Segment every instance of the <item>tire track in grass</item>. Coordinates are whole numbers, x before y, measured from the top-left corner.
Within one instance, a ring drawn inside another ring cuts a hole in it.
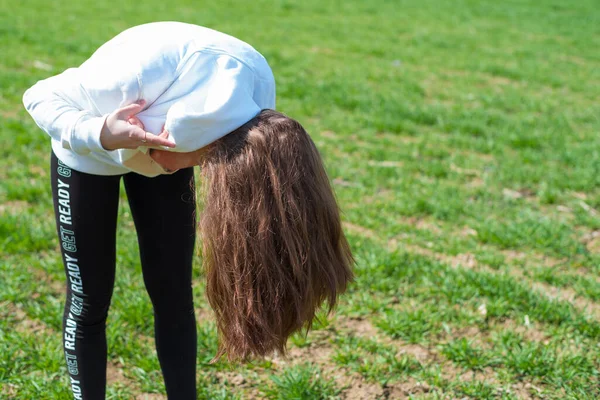
[[[574,307],[577,311],[583,315],[588,316],[596,320],[600,319],[600,304],[579,296],[577,292],[572,289],[565,287],[560,288],[546,283],[534,281],[529,277],[525,275],[521,269],[516,268],[508,268],[505,270],[510,276],[531,286],[534,292],[547,298],[554,301],[565,302]],[[479,272],[483,272],[497,276],[500,272],[483,263],[478,262],[473,254],[467,253],[450,256],[434,252],[428,249],[412,245],[404,247],[407,251],[428,257],[431,257],[448,265],[455,269],[463,268]]]
[[[584,315],[588,315],[595,319],[600,319],[600,304],[590,299],[582,297],[578,292],[566,286],[558,287],[542,282],[536,281],[529,276],[524,274],[523,270],[515,265],[508,261],[508,267],[505,271],[511,276],[527,282],[536,292],[554,300],[564,301],[570,304]],[[458,268],[462,267],[466,268],[496,274],[500,272],[490,266],[478,261],[474,255],[470,253],[463,253],[452,256],[448,256],[428,250],[418,246],[407,246],[406,250],[423,255],[433,257],[438,260],[446,263],[454,268]],[[555,265],[562,262],[556,259],[550,259],[550,262]]]
[[[290,345],[286,357],[275,355],[266,359],[272,364],[265,373],[258,375],[252,387],[248,387],[248,371],[223,371],[217,372],[217,376],[223,384],[231,383],[245,388],[250,395],[249,399],[264,399],[260,387],[265,387],[271,385],[267,372],[276,373],[283,373],[288,369],[307,364],[317,367],[324,378],[333,380],[341,391],[339,397],[344,400],[359,399],[405,398],[408,394],[428,393],[432,389],[426,384],[418,381],[412,377],[402,381],[383,384],[370,381],[357,372],[346,366],[341,366],[332,360],[339,348],[333,341],[337,336],[348,334],[353,322],[345,317],[336,317],[326,329],[311,331],[308,344],[299,346],[295,345]],[[408,352],[399,352],[403,354]]]
[[[337,319],[332,324],[341,328],[339,333],[354,335],[366,339],[374,340],[382,344],[393,347],[397,351],[396,358],[408,353],[422,364],[424,370],[435,365],[439,367],[441,378],[446,381],[446,386],[462,382],[479,383],[491,387],[499,393],[505,391],[516,393],[523,399],[537,398],[544,390],[549,390],[548,386],[534,379],[527,379],[515,382],[502,379],[493,367],[478,368],[474,369],[462,366],[449,359],[438,349],[417,344],[411,344],[399,339],[392,338],[382,332],[366,318],[344,318]],[[422,392],[425,393],[440,390],[445,393],[446,387],[436,387],[435,382],[426,379],[427,384],[423,385],[412,377],[407,381],[395,385],[391,388],[399,395],[405,396]],[[467,327],[464,332],[454,331],[446,336],[440,343],[448,342],[462,338],[470,338],[474,335],[481,335],[488,338],[495,329],[491,328],[488,332],[483,332],[477,329],[475,333],[471,327]],[[534,332],[528,330],[529,334],[537,340],[546,336],[540,332]],[[524,331],[517,327],[516,332]],[[491,344],[486,348],[493,348]]]
[[[514,305],[507,308],[500,308],[500,318],[505,312],[523,314],[533,312],[533,317],[552,326],[558,326],[562,325],[574,328],[584,337],[593,340],[598,337],[598,323],[581,316],[573,316],[568,309],[573,305],[554,300],[542,293],[532,293],[526,286],[521,283],[525,278],[515,280],[513,275],[500,274],[486,265],[480,263],[470,254],[454,256],[449,256],[437,253],[431,250],[408,244],[405,249],[409,254],[414,253],[423,256],[425,260],[432,259],[441,262],[440,266],[441,270],[437,272],[431,272],[425,280],[434,279],[429,283],[435,285],[441,284],[445,286],[444,293],[462,302],[464,295],[452,290],[446,293],[448,280],[456,280],[456,286],[465,285],[469,292],[478,293],[479,296],[500,300],[500,304],[507,302]],[[558,365],[563,360],[569,364],[577,360],[578,355],[569,353],[561,356],[562,349],[555,349],[550,351],[548,361],[541,361],[540,368],[554,368],[551,373],[559,380],[564,378],[568,372]],[[365,228],[354,225],[352,231],[362,236],[366,236],[393,252],[399,247],[396,242],[385,242],[378,240],[375,233]],[[420,280],[419,275],[414,268],[421,264],[417,264],[395,277],[399,279]],[[515,360],[506,359],[508,367],[516,373],[520,369]],[[593,360],[583,355],[587,364],[581,367],[584,374],[588,374],[587,368]],[[533,344],[526,348],[534,352],[542,349],[539,345]],[[508,357],[522,357],[526,353],[513,355],[509,353],[518,349],[509,349]],[[537,393],[536,383],[532,383],[531,389],[533,394]],[[536,379],[537,374],[536,370],[531,370],[531,378]],[[550,380],[551,385],[556,389],[560,384]],[[508,298],[503,290],[509,290],[512,294]],[[573,389],[581,387],[581,381]],[[393,274],[398,274],[400,270],[394,270]],[[522,277],[519,270],[517,276]],[[412,263],[410,256],[407,261]],[[398,261],[402,262],[402,256]],[[531,368],[537,368],[534,364]]]
[[[346,366],[340,365],[332,361],[338,347],[331,343],[331,339],[341,333],[347,334],[346,329],[338,332],[334,326],[332,330],[311,332],[311,336],[318,332],[322,332],[317,342],[304,347],[294,347],[290,348],[287,358],[275,357],[270,359],[277,367],[284,368],[308,362],[316,366],[322,371],[322,375],[333,379],[341,390],[340,398],[344,400],[373,399],[388,399],[403,398],[408,394],[426,393],[430,391],[429,385],[420,383],[411,377],[404,381],[383,384],[369,381],[359,373]]]
[[[378,386],[367,382],[359,375],[345,368],[340,368],[331,362],[331,357],[334,352],[334,347],[323,341],[327,338],[323,336],[318,341],[302,347],[290,346],[286,357],[275,355],[265,358],[269,365],[267,368],[257,367],[252,370],[217,371],[215,375],[223,386],[233,385],[238,389],[242,389],[245,395],[243,399],[264,399],[266,390],[274,385],[271,377],[284,374],[295,367],[302,367],[309,366],[319,372],[315,379],[323,378],[330,381],[334,381],[337,389],[341,391],[339,398],[344,400],[356,398],[365,399],[377,399],[384,391]],[[353,397],[356,393],[360,393],[359,397]]]
[[[466,368],[458,365],[453,361],[445,359],[443,355],[437,353],[437,360],[421,366],[419,370],[415,371],[409,376],[393,386],[384,385],[386,398],[407,398],[412,395],[425,394],[434,394],[456,398],[470,398],[463,385],[474,386],[479,385],[479,389],[485,388],[489,391],[498,393],[504,391],[513,393],[518,392],[522,393],[519,398],[528,399],[534,398],[534,390],[541,390],[533,383],[528,381],[522,382],[500,382],[493,368],[475,369]],[[522,390],[521,385],[525,385],[526,390]],[[370,356],[362,360],[370,360]]]
[[[344,227],[353,232],[366,237],[384,245],[390,251],[394,251],[402,249],[410,253],[416,254],[431,258],[439,261],[445,263],[455,269],[462,267],[467,269],[486,272],[492,274],[497,274],[500,272],[478,261],[474,255],[470,253],[463,253],[451,256],[436,252],[427,248],[412,244],[406,244],[400,245],[399,240],[394,238],[390,240],[386,243],[382,243],[377,234],[371,230],[355,224],[344,222]],[[588,315],[597,320],[600,319],[600,304],[582,297],[575,291],[567,287],[561,287],[561,288],[544,283],[535,281],[523,274],[520,269],[515,267],[506,269],[509,275],[527,283],[538,293],[550,299],[566,302],[574,307],[578,311],[584,315]]]
[[[355,336],[367,340],[373,340],[384,345],[392,347],[395,353],[394,357],[398,359],[407,356],[414,358],[420,365],[427,365],[438,361],[438,354],[422,346],[409,344],[380,333],[378,329],[366,318],[357,318],[338,317],[331,323],[336,332],[336,336],[340,336],[344,335]],[[384,385],[368,382],[361,375],[361,379],[366,383],[361,383],[358,388],[352,387],[343,392],[348,394],[346,399],[362,399],[361,394],[367,394],[375,396],[370,398],[388,398],[392,399],[401,398],[407,398],[408,396],[436,392],[442,390],[434,385],[430,386],[429,382],[425,379],[419,380],[409,374],[398,381],[391,384],[387,383]]]
[[[538,386],[545,387],[542,384],[527,380],[520,382],[501,381],[495,371],[489,367],[478,369],[466,368],[445,357],[438,349],[423,346],[419,344],[411,344],[399,339],[392,338],[382,332],[377,328],[366,318],[350,318],[342,317],[332,321],[332,326],[340,328],[338,335],[352,335],[367,340],[371,340],[384,345],[393,348],[396,353],[396,358],[400,358],[405,355],[409,355],[415,359],[422,365],[421,378],[416,379],[412,375],[405,380],[390,386],[391,398],[405,398],[410,395],[442,391],[446,395],[452,392],[462,397],[464,394],[459,387],[455,389],[456,383],[470,382],[470,384],[477,383],[491,387],[498,392],[506,391],[508,386],[509,391],[522,393],[520,398],[533,398],[534,394],[542,390]],[[444,383],[436,384],[437,380],[436,376],[426,377],[426,371],[433,367],[439,368],[439,374]]]
[[[554,258],[543,254],[533,253],[528,253],[512,250],[501,250],[501,254],[504,256],[508,263],[512,263],[517,265],[526,263],[531,264],[537,264],[542,265],[539,272],[554,274],[560,272],[562,276],[566,276],[571,279],[577,279],[577,277],[586,280],[590,283],[600,284],[600,276],[588,267],[580,265],[573,269],[570,265],[575,261],[567,258],[563,259]],[[587,295],[588,298],[595,300],[595,298]],[[585,292],[580,295],[586,296]]]

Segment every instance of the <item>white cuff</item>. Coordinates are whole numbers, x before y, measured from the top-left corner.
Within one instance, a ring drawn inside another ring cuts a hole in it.
[[[83,111],[81,116],[73,126],[70,136],[70,148],[76,153],[82,155],[88,154],[90,151],[97,152],[105,152],[109,150],[103,148],[100,141],[101,132],[108,114],[101,117],[94,117]],[[63,143],[63,147],[65,147],[65,143]]]

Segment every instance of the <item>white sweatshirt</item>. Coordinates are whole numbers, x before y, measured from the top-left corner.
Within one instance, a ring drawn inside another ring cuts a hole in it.
[[[133,171],[150,177],[165,173],[146,153],[146,148],[141,147],[136,150],[105,150],[100,144],[100,133],[106,118],[113,111],[142,99],[146,101],[145,109],[137,115],[149,133],[159,134],[164,124],[176,146],[172,151],[181,152],[195,151],[224,136],[251,119],[263,109],[275,107],[275,84],[272,72],[264,57],[248,44],[228,35],[200,26],[176,22],[156,22],[131,28],[121,33],[102,46],[78,68],[70,68],[61,74],[38,82],[24,93],[23,99],[24,105],[39,127],[51,136],[53,150],[59,159],[74,170],[99,175],[116,175]]]

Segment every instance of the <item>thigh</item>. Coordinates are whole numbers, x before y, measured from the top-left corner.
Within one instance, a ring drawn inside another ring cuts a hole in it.
[[[158,288],[162,292],[186,289],[191,279],[191,270],[195,238],[195,201],[193,168],[187,168],[170,175],[163,175],[151,178],[132,173],[124,175],[124,182],[132,214],[136,227],[145,282],[151,297],[154,287]]]
[[[92,302],[106,302],[110,297],[114,280],[115,258],[115,248],[120,176],[101,176],[83,173],[72,169],[65,165],[52,153],[51,164],[52,193],[58,234],[70,291],[76,294],[84,296]]]

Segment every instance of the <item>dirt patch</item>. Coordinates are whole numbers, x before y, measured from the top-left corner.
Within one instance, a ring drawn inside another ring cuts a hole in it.
[[[391,168],[399,168],[403,166],[405,164],[401,161],[389,160],[367,160],[367,165],[376,167]]]
[[[215,318],[212,309],[208,308],[204,308],[197,306],[196,305],[195,310],[196,318],[197,322],[206,321],[214,321]]]
[[[489,76],[487,79],[488,83],[492,85],[518,85],[518,82],[515,81],[508,78],[494,75],[493,76]]]
[[[360,336],[368,337],[372,338],[377,337],[379,332],[376,327],[371,324],[371,322],[366,319],[362,318],[338,318],[334,323],[335,329],[339,328],[344,331],[348,331],[356,334]]]
[[[340,397],[345,400],[379,399],[383,398],[384,392],[382,385],[374,383],[370,383],[357,376],[351,376],[340,380],[339,383],[341,387],[348,387],[342,391]]]
[[[121,365],[110,361],[107,364],[107,385],[121,384],[127,387],[131,388],[135,388],[136,384],[131,380],[125,376]]]
[[[582,192],[571,192],[571,194],[572,196],[581,200],[586,200],[587,198],[587,194]]]
[[[519,191],[517,191],[510,189],[504,188],[506,189],[503,189],[502,193],[505,198],[514,199],[519,199],[523,197],[523,193],[522,195]]]
[[[579,201],[579,206],[588,213],[593,216],[597,216],[600,215],[600,212],[599,212],[594,208],[582,200]]]
[[[412,217],[406,218],[403,222],[409,225],[416,227],[417,229],[429,231],[437,235],[443,234],[441,227],[433,221],[427,219],[421,218]]]
[[[42,269],[38,268],[30,268],[31,273],[44,284],[41,286],[49,288],[51,293],[57,296],[63,296],[66,290],[66,284],[64,279],[57,280],[50,276],[47,272]],[[39,296],[39,294],[35,293],[31,297]]]
[[[483,334],[479,327],[474,325],[469,325],[471,326],[466,326],[454,329],[452,331],[448,338],[448,339],[465,338],[472,342],[481,342],[481,338]],[[485,304],[481,304],[484,306],[485,308]]]
[[[469,181],[466,185],[469,188],[479,188],[484,186],[485,185],[485,181],[482,179],[478,177],[475,177]]]
[[[143,393],[135,396],[135,400],[167,400],[167,396],[162,394],[150,393]]]
[[[480,170],[464,168],[456,166],[455,164],[450,164],[450,170],[456,172],[460,174],[476,176],[480,176],[481,172]]]
[[[332,180],[333,184],[337,186],[348,187],[362,187],[362,185],[357,183],[351,182],[343,179],[339,177],[336,178]]]
[[[389,343],[393,345],[398,348],[397,356],[405,355],[407,354],[412,356],[420,362],[425,363],[430,362],[437,358],[437,354],[433,352],[427,348],[418,344],[403,343],[398,340],[391,339]]]
[[[591,301],[578,296],[578,294],[573,290],[569,288],[561,288],[538,282],[530,282],[534,289],[550,298],[568,302],[581,312],[589,315],[596,319],[600,319],[600,304]]]
[[[542,254],[537,253],[533,252],[526,253],[518,251],[512,250],[501,250],[501,252],[505,258],[507,263],[530,263],[528,264],[536,263],[542,266],[549,267],[555,267],[561,264],[568,264],[570,260],[566,259],[559,259]]]
[[[301,348],[297,347],[291,348],[288,354],[288,359],[292,361],[306,362],[307,361],[316,365],[327,365],[332,356],[334,351],[332,347],[328,345],[312,345],[310,346]]]
[[[600,230],[596,230],[585,235],[582,239],[583,243],[585,244],[588,251],[593,254],[600,254]]]
[[[472,269],[477,267],[478,263],[475,256],[470,253],[462,253],[454,256],[446,257],[442,257],[447,261],[448,261],[453,268],[462,267]]]
[[[362,203],[367,204],[371,204],[378,200],[388,200],[392,199],[390,195],[394,195],[394,191],[386,189],[382,189],[377,191],[377,192],[370,196],[365,197],[362,199]]]
[[[572,209],[566,206],[562,205],[557,205],[556,208],[556,210],[562,213],[565,213],[570,214],[574,211]],[[570,215],[570,217],[573,217],[573,215]]]
[[[429,385],[423,382],[419,382],[411,377],[404,381],[399,383],[382,385],[377,383],[366,382],[365,380],[357,376],[346,376],[338,381],[339,385],[346,388],[341,392],[340,397],[344,400],[360,400],[383,399],[407,399],[412,395],[428,393],[432,390]]]
[[[0,204],[0,214],[6,213],[15,214],[20,212],[30,207],[30,203],[26,201],[18,200],[14,200],[16,201],[10,201]]]
[[[2,398],[11,399],[15,399],[17,394],[18,386],[10,383],[8,383],[1,386],[0,387],[0,393],[2,396]]]
[[[464,226],[460,231],[460,236],[464,237],[477,236],[478,234],[478,232],[474,229],[468,226]]]
[[[359,225],[353,224],[349,222],[343,222],[343,227],[356,234],[366,237],[370,239],[377,239],[378,235],[373,231],[367,228],[363,227]]]
[[[541,389],[533,384],[529,382],[518,382],[510,385],[510,389],[507,390],[500,388],[501,392],[509,393],[515,395],[519,399],[532,399],[543,398]]]
[[[16,324],[11,328],[21,333],[40,333],[46,335],[53,334],[54,330],[41,321],[29,317],[23,309],[12,303],[6,302],[1,304],[0,305],[0,316],[4,319],[12,317],[12,318]]]
[[[235,391],[243,393],[243,398],[251,400],[260,399],[264,399],[264,394],[258,389],[258,385],[267,384],[268,379],[267,374],[262,374],[254,376],[250,379],[249,379],[241,373],[236,371],[229,371],[226,370],[222,371],[217,371],[215,374],[220,384],[224,387],[231,388],[235,388]]]
[[[411,344],[398,339],[394,339],[385,334],[381,334],[379,330],[369,321],[363,318],[338,318],[333,324],[335,328],[342,332],[374,340],[382,344],[390,346],[397,350],[397,356],[410,355],[422,363],[432,362],[437,360],[438,354],[419,344]]]
[[[388,249],[394,250],[402,246],[403,249],[408,252],[438,259],[437,258],[438,253],[437,253],[432,250],[416,245],[402,243],[404,244],[400,245],[399,240],[395,238],[388,240]]]
[[[375,134],[375,137],[380,138],[388,138],[394,141],[398,141],[402,144],[414,144],[419,143],[423,140],[421,138],[417,136],[413,136],[401,135],[389,133],[380,132]]]
[[[504,330],[520,334],[528,341],[548,344],[550,338],[543,330],[541,325],[534,321],[529,321],[528,319],[521,321],[517,321],[513,319],[506,319],[502,321],[494,323],[490,328],[491,330],[498,331],[504,331]]]
[[[403,244],[402,248],[408,252],[432,258],[445,263],[454,268],[463,267],[463,268],[476,269],[474,268],[493,270],[485,265],[478,263],[475,256],[470,253],[462,253],[454,256],[446,255],[418,245],[408,244]],[[388,241],[387,246],[389,249],[394,250],[401,246],[397,238],[393,238]]]
[[[42,177],[46,177],[48,174],[47,170],[39,165],[33,164],[29,166],[29,172],[37,176]]]
[[[458,380],[462,382],[473,381],[479,381],[491,385],[496,385],[500,384],[496,373],[492,367],[486,367],[481,370],[471,370],[465,371],[459,376]]]
[[[564,61],[580,66],[588,66],[590,63],[591,65],[590,61],[578,56],[561,54],[557,57],[562,61]]]
[[[405,382],[389,387],[385,387],[384,392],[385,398],[390,399],[407,399],[415,395],[428,393],[432,391],[432,388],[427,384],[423,382],[419,382],[412,378],[409,378],[409,380]]]
[[[334,132],[329,130],[325,130],[325,131],[320,132],[321,136],[329,138],[336,139],[338,138],[338,135]]]
[[[230,371],[217,371],[216,375],[222,383],[228,383],[236,386],[237,387],[242,387],[248,383],[245,377],[241,373]]]

